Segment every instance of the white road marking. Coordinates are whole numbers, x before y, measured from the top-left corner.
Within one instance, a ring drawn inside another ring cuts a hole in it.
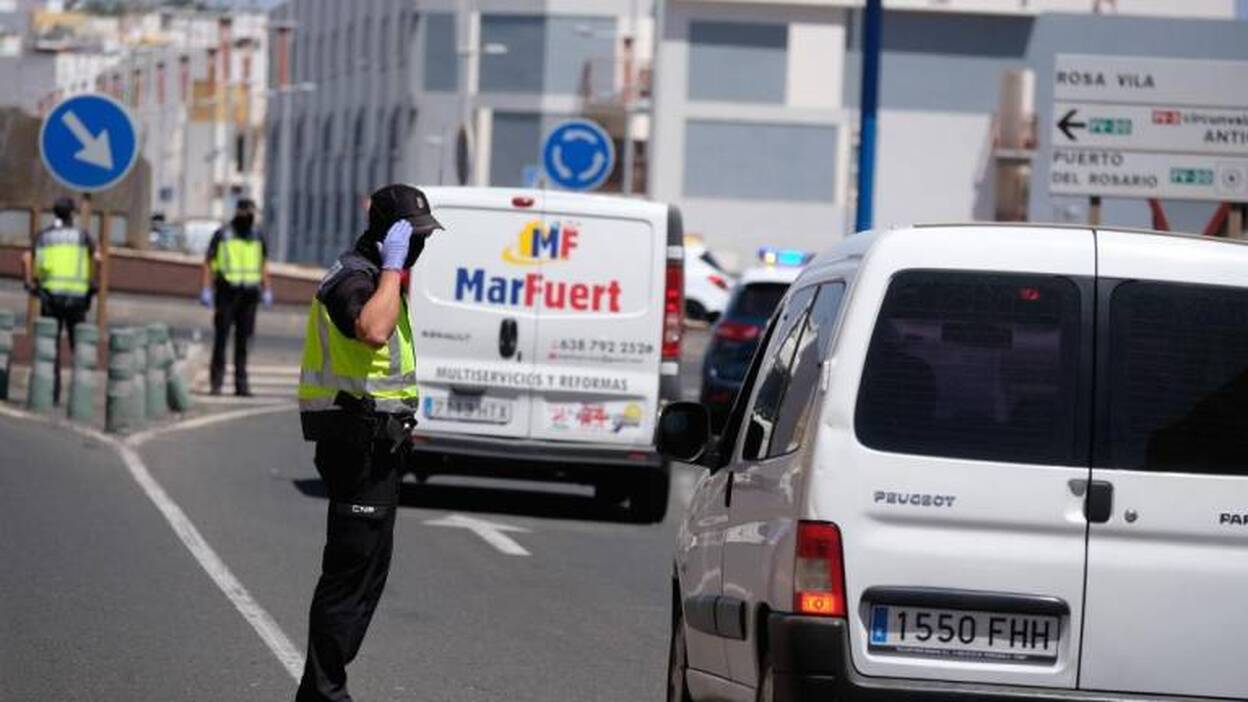
[[[95,430],[60,420],[25,412],[0,405],[0,414],[21,419],[48,422],[108,445],[117,451],[132,477],[165,518],[175,533],[199,564],[249,624],[294,680],[299,682],[304,665],[304,657],[269,614],[259,605],[206,540],[182,510],[150,473],[136,450],[137,446],[161,434],[233,420],[262,413],[255,409],[194,419],[183,423],[134,435],[123,441]],[[262,408],[267,412],[289,409],[289,406]]]
[[[531,530],[520,527],[483,520],[458,514],[452,514],[440,519],[426,521],[425,525],[466,529],[474,533],[497,550],[507,555],[522,556],[529,556],[531,553],[504,532],[527,533]]]
[[[252,417],[292,410],[298,407],[290,402],[279,404],[270,404],[260,407],[202,416],[164,427],[138,432],[128,437],[125,441],[127,445],[138,447],[159,436]]]

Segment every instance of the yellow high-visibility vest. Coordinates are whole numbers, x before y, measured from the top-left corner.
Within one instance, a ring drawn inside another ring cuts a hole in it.
[[[223,231],[222,237],[218,243],[212,265],[213,271],[231,285],[238,287],[259,287],[262,281],[263,247],[260,237],[244,238],[237,235],[230,226]]]
[[[81,297],[88,295],[92,271],[92,256],[85,233],[78,229],[62,227],[42,231],[36,242],[35,253],[35,275],[44,290],[57,295]]]
[[[343,335],[332,321],[326,308],[319,299],[314,299],[308,316],[298,395],[301,412],[316,412],[334,409],[334,400],[340,390],[358,398],[371,398],[379,412],[412,413],[418,406],[419,390],[416,379],[416,357],[406,302],[402,303],[399,319],[387,345],[376,349],[360,341]]]

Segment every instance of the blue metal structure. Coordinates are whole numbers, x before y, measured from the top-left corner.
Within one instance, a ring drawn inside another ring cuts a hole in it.
[[[873,209],[875,174],[878,98],[882,25],[882,0],[867,0],[863,23],[863,45],[860,113],[860,142],[857,175],[857,205],[855,231],[869,230],[873,225]]]

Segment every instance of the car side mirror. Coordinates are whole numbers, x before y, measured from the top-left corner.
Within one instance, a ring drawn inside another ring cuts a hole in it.
[[[669,459],[690,463],[695,463],[707,453],[711,435],[710,426],[710,414],[705,406],[694,402],[676,402],[666,406],[661,413],[656,431],[656,447],[659,453]]]

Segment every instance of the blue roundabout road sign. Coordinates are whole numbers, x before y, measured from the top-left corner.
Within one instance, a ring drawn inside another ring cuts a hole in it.
[[[125,178],[137,159],[139,142],[135,124],[126,108],[111,97],[97,94],[72,96],[61,102],[48,114],[41,127],[39,142],[41,157],[48,170],[57,181],[73,190],[87,192],[106,190]]]
[[[610,136],[600,124],[584,119],[573,119],[561,123],[547,136],[542,149],[544,171],[550,182],[559,187],[570,190],[592,190],[601,186],[611,174],[615,161],[615,150]]]

